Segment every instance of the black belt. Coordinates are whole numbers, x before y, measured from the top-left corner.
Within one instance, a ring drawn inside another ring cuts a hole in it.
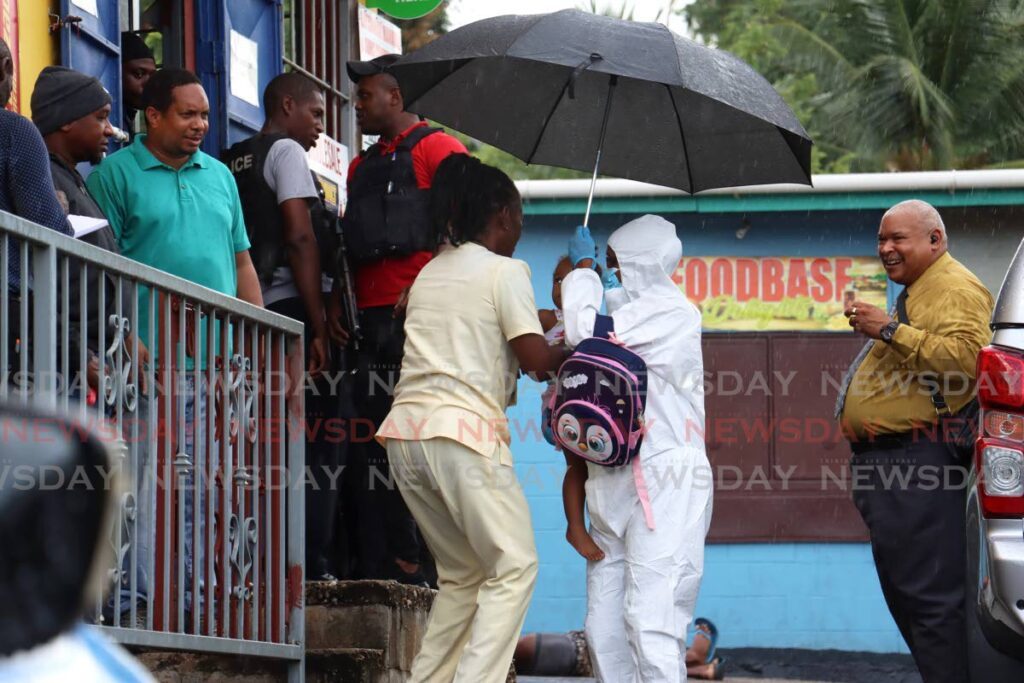
[[[917,441],[928,440],[924,431],[910,431],[910,432],[876,435],[861,441],[851,441],[850,446],[854,454],[861,454],[872,451],[901,449]]]

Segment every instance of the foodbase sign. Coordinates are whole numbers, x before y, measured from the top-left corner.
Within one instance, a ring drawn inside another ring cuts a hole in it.
[[[775,257],[752,258],[732,257],[688,257],[681,260],[673,278],[690,301],[701,309],[704,329],[738,331],[783,331],[787,330],[850,331],[843,309],[856,299],[886,309],[887,277],[878,257],[815,257],[797,258]]]
[[[371,9],[375,8],[392,17],[400,19],[415,19],[426,15],[433,11],[442,4],[443,0],[366,0],[366,6]]]

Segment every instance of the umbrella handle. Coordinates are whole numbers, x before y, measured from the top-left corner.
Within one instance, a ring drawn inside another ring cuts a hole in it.
[[[611,75],[609,81],[608,93],[607,98],[595,163],[583,225],[588,226],[597,179],[599,171],[603,147],[605,140],[612,104],[614,93],[618,80],[617,75]]]

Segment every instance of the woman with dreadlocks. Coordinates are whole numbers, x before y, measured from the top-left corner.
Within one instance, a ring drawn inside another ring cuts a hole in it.
[[[566,352],[547,344],[538,318],[528,264],[512,258],[522,232],[523,216],[520,195],[506,174],[469,156],[456,154],[445,159],[437,170],[431,192],[431,208],[439,248],[436,256],[419,274],[409,293],[405,324],[406,340],[400,379],[392,409],[376,436],[385,444],[395,480],[436,561],[439,587],[422,645],[412,667],[410,682],[504,683],[535,583],[537,560],[529,509],[513,470],[505,408],[514,400],[518,371],[541,374],[557,370]]]

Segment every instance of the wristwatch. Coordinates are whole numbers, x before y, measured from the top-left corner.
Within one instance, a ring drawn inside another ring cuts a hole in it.
[[[898,321],[892,321],[885,325],[880,332],[880,337],[882,341],[890,345],[900,324]]]

